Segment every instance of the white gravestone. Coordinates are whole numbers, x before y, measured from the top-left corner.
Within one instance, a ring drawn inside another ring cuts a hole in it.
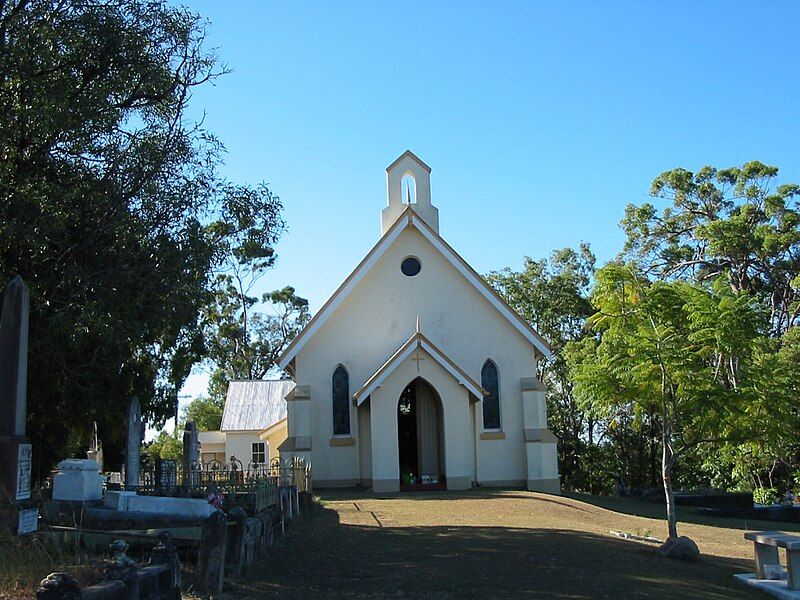
[[[32,446],[28,443],[20,443],[18,447],[17,476],[16,495],[16,500],[30,499],[31,487],[32,455]]]
[[[36,532],[38,528],[38,522],[39,512],[38,508],[22,509],[18,514],[18,519],[17,534],[20,535]]]
[[[100,473],[98,463],[92,460],[84,459],[67,459],[58,464],[58,473],[53,477],[52,500],[89,501],[102,499],[102,492],[104,479]]]
[[[202,517],[207,517],[215,511],[214,507],[205,499],[163,497],[159,496],[141,496],[132,491],[124,491],[108,490],[105,497],[105,506],[121,512],[126,512],[130,511],[166,515],[172,514]]]

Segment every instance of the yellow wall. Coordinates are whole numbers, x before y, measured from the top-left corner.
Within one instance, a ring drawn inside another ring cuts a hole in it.
[[[276,458],[279,458],[278,448],[281,443],[286,440],[288,434],[287,425],[287,419],[285,418],[280,421],[260,434],[260,438],[268,443],[268,452],[270,461]]]

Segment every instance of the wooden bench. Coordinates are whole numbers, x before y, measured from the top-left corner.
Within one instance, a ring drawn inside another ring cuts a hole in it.
[[[800,590],[800,536],[787,534],[779,531],[763,531],[759,532],[745,532],[744,538],[754,542],[756,573],[756,579],[764,579],[764,564],[780,564],[778,552],[778,547],[786,549],[786,558],[788,578],[788,590]]]

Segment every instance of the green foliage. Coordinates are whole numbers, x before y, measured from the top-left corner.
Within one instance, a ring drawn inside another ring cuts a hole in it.
[[[552,361],[539,363],[538,378],[547,385],[549,426],[559,438],[559,460],[563,484],[570,489],[596,492],[614,487],[610,472],[596,477],[599,466],[592,453],[595,424],[594,420],[577,406],[572,390],[572,383],[568,375],[563,349],[568,342],[580,339],[585,335],[584,323],[593,310],[589,300],[589,289],[594,271],[595,258],[587,244],[582,244],[578,250],[567,248],[553,252],[549,260],[536,261],[526,257],[523,270],[518,272],[507,269],[489,274],[486,279],[512,307],[548,340],[554,352]]]
[[[150,458],[152,462],[159,458],[164,459],[172,459],[178,461],[183,460],[183,449],[182,428],[178,427],[171,433],[162,430],[150,444],[146,447],[145,452]]]
[[[781,497],[777,489],[764,487],[757,487],[753,492],[753,496],[754,502],[765,505],[770,505],[778,503]]]
[[[188,420],[193,420],[196,424],[199,431],[214,431],[219,430],[222,418],[223,410],[223,402],[216,398],[208,397],[200,397],[191,401],[186,407],[184,411],[184,422]]]
[[[221,276],[214,303],[207,306],[204,313],[208,359],[215,366],[210,378],[208,391],[211,398],[222,406],[226,395],[229,380],[260,379],[277,370],[277,359],[309,320],[308,301],[296,295],[294,288],[290,287],[264,294],[260,300],[270,309],[270,313],[255,311],[259,298],[248,294],[245,279],[237,274]]]
[[[627,206],[622,225],[627,235],[625,254],[638,262],[646,272],[668,279],[674,278],[701,282],[712,281],[721,275],[735,292],[750,292],[769,309],[772,333],[777,335],[796,324],[800,311],[797,278],[800,273],[800,213],[795,200],[800,196],[800,186],[793,184],[776,185],[777,168],[753,161],[742,166],[719,170],[707,165],[695,174],[680,168],[665,172],[655,179],[651,187],[651,196],[669,200],[672,204],[660,211],[652,204]]]
[[[215,274],[236,264],[255,269],[271,264],[273,244],[283,227],[279,201],[264,185],[253,188],[228,183],[218,175],[223,149],[214,136],[186,118],[186,107],[194,88],[222,74],[214,55],[203,49],[204,27],[198,16],[161,1],[129,0],[94,3],[79,1],[34,0],[0,3],[0,198],[0,281],[20,274],[31,288],[28,432],[34,443],[37,469],[47,474],[53,462],[85,447],[92,421],[97,420],[109,464],[119,464],[126,402],[131,395],[139,396],[146,417],[157,426],[174,413],[178,392],[192,365],[205,355],[200,316],[217,289]]]
[[[661,279],[693,282],[704,286],[725,284],[736,294],[744,294],[767,315],[768,328],[763,329],[761,318],[751,324],[749,313],[738,313],[734,304],[722,324],[714,321],[714,312],[696,318],[705,322],[705,330],[696,336],[715,336],[720,350],[715,370],[731,386],[740,386],[742,377],[748,381],[752,401],[744,406],[738,423],[752,438],[741,444],[725,442],[708,451],[700,468],[717,485],[737,489],[791,484],[791,473],[800,466],[800,446],[797,435],[800,413],[796,400],[799,377],[797,345],[800,278],[800,215],[797,201],[800,191],[798,184],[777,184],[778,169],[756,161],[728,169],[705,167],[696,173],[681,169],[667,171],[654,180],[650,194],[671,203],[661,211],[652,204],[628,207],[622,225],[628,236],[623,255],[635,261],[644,272]],[[737,336],[737,330],[755,327],[772,338],[755,340],[749,349],[726,346],[732,340],[746,340],[750,335]],[[709,349],[712,340],[704,340]]]
[[[622,407],[630,411],[635,421],[657,412],[661,428],[662,466],[671,536],[676,534],[674,508],[671,497],[673,468],[678,460],[701,444],[740,438],[751,424],[746,417],[747,411],[759,404],[759,396],[747,384],[745,371],[737,366],[749,361],[768,322],[747,292],[735,292],[725,285],[702,286],[680,281],[650,281],[632,265],[612,263],[598,271],[592,298],[598,312],[588,320],[600,338],[583,340],[567,354],[577,397],[585,409],[602,417],[609,417]]]

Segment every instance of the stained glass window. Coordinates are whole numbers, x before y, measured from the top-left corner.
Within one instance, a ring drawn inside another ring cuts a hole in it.
[[[500,429],[499,387],[497,366],[491,361],[487,360],[482,369],[481,374],[481,386],[490,394],[483,399],[483,421],[484,429]]]
[[[347,372],[340,364],[335,371],[332,378],[332,396],[333,418],[333,433],[337,435],[350,433],[349,389],[349,377]]]

